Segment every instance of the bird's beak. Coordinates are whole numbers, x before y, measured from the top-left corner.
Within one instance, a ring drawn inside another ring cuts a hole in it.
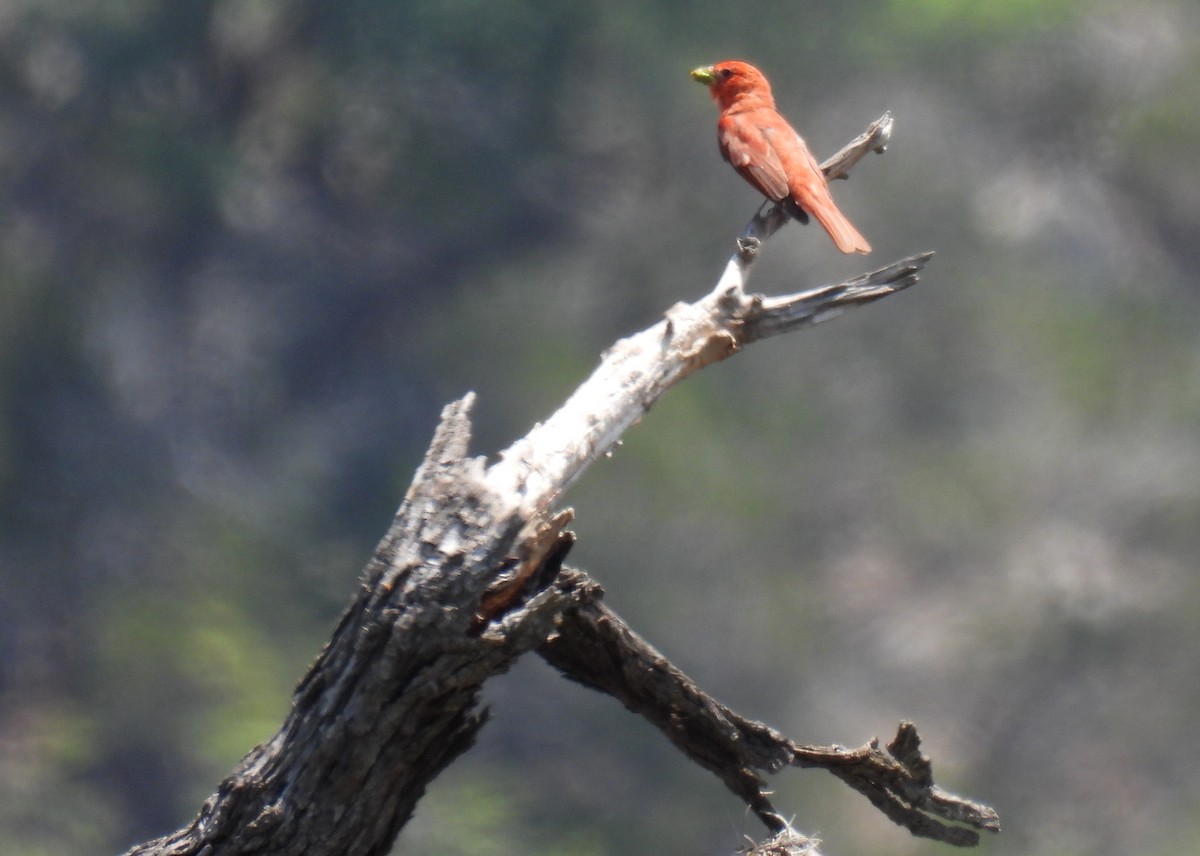
[[[696,81],[709,86],[713,85],[716,79],[712,65],[704,67],[699,67],[694,69],[690,72],[690,76]]]

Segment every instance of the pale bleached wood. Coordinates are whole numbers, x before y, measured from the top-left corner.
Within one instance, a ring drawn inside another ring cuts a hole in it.
[[[565,490],[674,384],[751,342],[821,320],[842,309],[878,299],[913,284],[930,254],[921,254],[841,284],[773,299],[747,294],[745,284],[766,239],[787,221],[780,208],[767,208],[750,222],[716,287],[696,303],[675,305],[652,328],[619,341],[605,354],[598,369],[558,411],[486,466],[482,458],[468,456],[472,395],[447,407],[425,458],[387,534],[381,540],[331,638],[294,693],[292,707],[278,733],[246,755],[187,826],[128,852],[145,856],[270,853],[315,856],[387,854],[430,782],[472,743],[487,716],[478,706],[483,682],[509,668],[515,659],[555,638],[583,641],[563,616],[595,599],[593,589],[560,567],[573,538],[565,529],[571,514],[553,510]],[[892,125],[886,116],[829,163],[839,176],[868,152],[883,148]]]
[[[546,511],[589,466],[614,447],[627,429],[638,421],[666,391],[700,368],[731,356],[746,344],[827,318],[848,307],[867,303],[912,285],[933,253],[914,255],[884,268],[840,284],[773,298],[747,294],[746,285],[764,244],[789,218],[782,206],[770,205],[759,211],[736,242],[736,248],[713,289],[699,301],[675,304],[655,326],[616,342],[604,355],[598,368],[555,413],[503,452],[485,475],[485,483],[498,496],[514,503],[528,516]],[[834,177],[846,177],[852,167],[870,152],[883,152],[894,128],[891,114],[886,114],[821,166]]]

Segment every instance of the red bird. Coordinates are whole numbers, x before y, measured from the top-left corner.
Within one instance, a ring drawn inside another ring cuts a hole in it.
[[[757,68],[742,61],[724,61],[712,66],[697,68],[690,73],[692,78],[708,86],[720,110],[718,137],[721,154],[745,180],[774,202],[789,200],[806,214],[814,215],[843,253],[869,253],[871,246],[835,205],[819,165],[801,137],[777,111],[769,82]]]

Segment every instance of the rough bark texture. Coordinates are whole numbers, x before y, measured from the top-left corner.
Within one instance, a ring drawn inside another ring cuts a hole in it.
[[[562,569],[562,582],[585,596],[563,613],[557,634],[538,650],[540,655],[566,677],[610,695],[660,729],[683,753],[718,776],[775,833],[795,832],[772,804],[760,773],[775,773],[787,766],[824,768],[867,797],[888,817],[917,835],[967,847],[979,842],[978,829],[998,831],[1000,821],[993,809],[944,792],[934,784],[929,760],[920,754],[916,726],[902,722],[894,740],[883,750],[874,739],[860,749],[800,745],[762,723],[744,717],[716,701],[626,625],[616,614],[600,603],[600,589],[578,570]]]
[[[764,241],[788,219],[778,206],[762,211],[749,225],[716,288],[696,303],[676,305],[656,326],[614,344],[594,373],[558,411],[486,466],[484,459],[467,457],[471,395],[447,407],[424,462],[330,641],[298,687],[287,719],[273,739],[249,752],[184,829],[134,848],[129,854],[306,854],[386,854],[431,780],[471,745],[485,718],[477,703],[482,684],[534,648],[572,679],[611,694],[655,724],[685,753],[718,775],[777,835],[760,853],[806,852],[815,844],[789,828],[767,799],[761,774],[788,766],[824,766],[863,793],[890,817],[917,833],[958,844],[974,843],[974,833],[936,820],[951,819],[979,828],[995,828],[994,812],[936,790],[907,725],[886,753],[873,743],[859,750],[802,746],[719,705],[598,604],[600,589],[580,573],[561,568],[573,537],[565,530],[571,511],[553,511],[564,490],[674,383],[747,345],[912,286],[931,254],[916,255],[845,283],[778,298],[747,294],[743,288]],[[883,150],[892,126],[886,115],[826,164],[831,177],[842,177],[865,153]]]
[[[386,854],[430,781],[470,745],[484,720],[476,703],[484,680],[504,671],[516,657],[542,643],[573,594],[564,587],[548,587],[493,622],[482,623],[476,613],[489,586],[514,565],[515,541],[528,521],[509,514],[497,517],[495,500],[481,485],[482,461],[465,457],[469,438],[468,399],[447,407],[432,445],[399,512],[364,573],[361,589],[342,617],[329,643],[296,690],[291,711],[276,737],[250,752],[207,802],[191,825],[169,836],[134,848],[132,854]],[[551,550],[548,558],[561,561],[561,551]]]

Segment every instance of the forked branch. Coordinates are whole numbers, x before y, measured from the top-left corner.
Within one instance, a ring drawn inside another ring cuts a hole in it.
[[[780,204],[763,207],[747,226],[715,287],[697,302],[676,304],[657,325],[615,343],[603,356],[600,366],[551,417],[500,454],[500,460],[487,470],[487,484],[500,495],[513,498],[529,514],[543,513],[594,462],[613,447],[627,428],[639,420],[668,389],[697,370],[734,354],[744,345],[828,317],[845,308],[870,302],[914,284],[933,253],[921,253],[847,282],[772,299],[745,294],[745,286],[764,242],[790,218]],[[872,151],[884,151],[892,129],[891,114],[886,114],[821,166],[837,177],[845,177],[852,166]]]
[[[872,744],[860,750],[801,746],[717,704],[597,603],[600,590],[584,576],[560,569],[572,541],[569,510],[554,511],[562,493],[676,382],[750,344],[885,296],[914,284],[931,254],[917,255],[840,284],[775,298],[746,294],[744,285],[765,240],[786,221],[786,213],[772,206],[753,218],[715,289],[696,303],[674,305],[656,325],[614,344],[595,371],[557,412],[503,452],[494,464],[469,455],[471,395],[446,407],[431,447],[330,640],[297,688],[285,722],[274,736],[248,753],[186,827],[129,851],[146,856],[270,853],[315,856],[387,854],[431,781],[471,744],[486,718],[478,703],[483,683],[535,648],[570,677],[613,695],[660,727],[677,746],[721,777],[779,835],[758,853],[811,852],[812,843],[788,828],[767,798],[760,775],[789,765],[825,767],[862,792],[891,817],[919,834],[965,844],[972,832],[942,833],[944,819],[989,829],[989,811],[936,790],[912,739],[894,741],[887,752]],[[887,115],[824,166],[832,179],[843,177],[855,162],[886,144],[892,123]]]

